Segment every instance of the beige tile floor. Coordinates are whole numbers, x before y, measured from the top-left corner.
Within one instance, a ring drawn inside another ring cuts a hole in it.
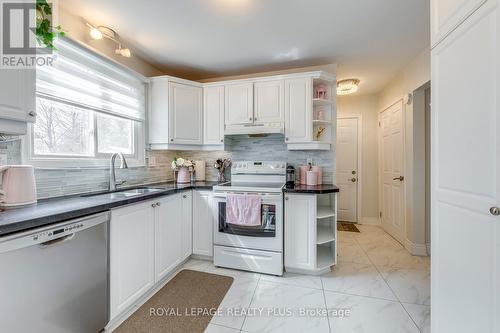
[[[412,256],[397,242],[378,227],[359,225],[361,233],[339,232],[338,241],[338,264],[330,273],[320,276],[310,276],[286,273],[283,277],[278,277],[214,267],[210,261],[190,260],[183,267],[187,268],[232,276],[236,279],[219,307],[223,309],[247,309],[247,315],[215,315],[205,333],[256,332],[326,332],[345,333],[354,332],[375,333],[430,332],[430,277],[429,258]],[[334,315],[334,309],[347,309],[351,311],[349,316]],[[317,312],[313,315],[301,313],[306,309]],[[327,309],[332,310],[327,314],[319,312]]]

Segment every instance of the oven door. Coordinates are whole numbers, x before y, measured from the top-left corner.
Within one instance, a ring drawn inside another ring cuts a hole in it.
[[[214,242],[216,245],[229,246],[248,249],[263,250],[282,252],[283,232],[283,197],[281,193],[258,194],[261,198],[262,202],[261,206],[262,222],[261,226],[256,227],[252,226],[247,227],[230,224],[226,222],[226,196],[227,192],[214,192],[214,205],[213,207],[215,215],[214,232]],[[254,192],[250,194],[256,195]]]

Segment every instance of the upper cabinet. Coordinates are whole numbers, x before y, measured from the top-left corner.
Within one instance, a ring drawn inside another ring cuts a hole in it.
[[[29,69],[0,69],[0,132],[8,134],[25,134],[26,130],[26,122],[36,122],[35,95],[35,85],[36,77],[35,70]]]
[[[204,87],[203,92],[204,134],[204,138],[203,143],[207,145],[218,145],[223,144],[224,140],[224,86],[215,86],[213,87]]]
[[[225,134],[246,134],[269,133],[283,133],[284,123],[284,84],[283,80],[273,80],[269,78],[259,78],[248,82],[248,80],[241,82],[233,82],[225,84]]]
[[[253,83],[238,83],[234,84],[225,85],[225,126],[237,125],[252,124],[254,120],[253,117]]]
[[[434,47],[446,36],[452,31],[487,0],[431,0],[431,46]]]
[[[200,150],[224,150],[224,135],[259,134],[286,134],[283,138],[289,150],[329,150],[335,139],[336,99],[336,75],[320,71],[296,74],[280,75],[202,84],[166,76],[151,78],[149,89],[149,146],[153,149]],[[321,95],[317,96],[319,90]]]
[[[255,124],[278,123],[284,123],[284,80],[274,80],[272,81],[255,82],[254,87],[254,120]]]
[[[312,139],[312,80],[309,76],[308,77],[300,78],[289,79],[285,81],[285,110],[286,108],[285,125],[286,136],[285,141],[288,143],[301,143],[310,142]]]
[[[203,124],[202,87],[197,83],[169,77],[156,77],[151,79],[149,87],[149,111],[148,115],[149,123],[149,143],[152,149],[198,149],[203,143]]]
[[[284,104],[285,112],[285,141],[289,150],[330,150],[335,138],[336,116],[336,80],[334,76],[320,72],[315,72],[314,75],[310,75],[286,79],[284,85],[284,91],[285,99]]]
[[[176,144],[199,145],[203,144],[202,129],[202,88],[184,84],[169,82],[169,122],[170,142]]]

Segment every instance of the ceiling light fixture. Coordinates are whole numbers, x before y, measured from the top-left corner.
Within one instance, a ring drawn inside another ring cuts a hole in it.
[[[346,95],[351,94],[357,92],[360,81],[359,79],[343,79],[345,80],[338,81],[337,84],[337,95]]]
[[[127,48],[123,48],[120,39],[119,35],[112,29],[108,27],[104,26],[95,26],[87,22],[86,24],[89,28],[89,34],[92,39],[96,40],[100,40],[104,38],[108,39],[114,42],[119,46],[115,49],[115,53],[124,57],[129,58],[131,57],[131,51]]]

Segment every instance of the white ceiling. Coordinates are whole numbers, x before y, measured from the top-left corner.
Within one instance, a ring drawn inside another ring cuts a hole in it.
[[[376,92],[383,88],[391,78],[429,44],[429,1],[421,0],[151,0],[144,1],[129,0],[63,0],[64,8],[96,25],[105,25],[115,29],[134,52],[164,72],[192,79],[201,79],[332,63],[339,64],[339,79],[353,77],[361,79],[360,93]]]

